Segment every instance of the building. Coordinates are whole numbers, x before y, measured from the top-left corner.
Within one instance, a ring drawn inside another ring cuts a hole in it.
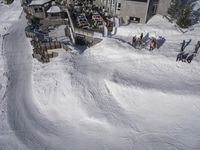
[[[42,19],[46,18],[47,16],[47,11],[51,6],[51,4],[52,0],[32,0],[30,4],[28,4],[27,10],[29,14],[37,18]]]
[[[115,15],[120,17],[122,21],[122,22],[126,23],[131,22],[146,23],[153,15],[157,14],[166,15],[167,13],[167,11],[170,5],[171,0],[94,0],[93,3],[98,6],[103,7],[112,15]]]
[[[62,10],[60,5],[58,5],[54,2],[52,2],[51,5],[51,7],[46,11],[47,15],[47,17],[41,20],[40,23],[45,26],[47,27],[49,26],[53,26],[66,25],[68,21],[67,19],[67,15],[66,12],[65,12]]]
[[[33,0],[28,4],[23,6],[25,11],[27,15],[27,19],[29,20],[30,24],[38,24],[42,25],[41,28],[45,29],[49,27],[49,26],[53,26],[66,25],[68,21],[67,19],[67,15],[62,8],[63,6],[59,3],[54,2],[56,1],[50,0]]]

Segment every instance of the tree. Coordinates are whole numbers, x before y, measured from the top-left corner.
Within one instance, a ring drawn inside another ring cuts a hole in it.
[[[6,4],[10,4],[13,3],[14,0],[4,0],[5,5]]]
[[[182,4],[181,0],[172,0],[169,8],[168,9],[168,13],[172,19],[177,19],[177,18],[179,14],[180,9]]]
[[[171,4],[168,10],[168,13],[173,20],[176,20],[177,25],[182,28],[187,28],[192,25],[192,12],[193,10],[192,1],[188,0],[187,1],[183,0],[172,0]]]
[[[192,17],[193,5],[192,7],[191,3],[188,3],[183,6],[182,7],[180,10],[180,14],[177,19],[177,24],[182,28],[187,28],[192,25],[192,19],[191,15]]]

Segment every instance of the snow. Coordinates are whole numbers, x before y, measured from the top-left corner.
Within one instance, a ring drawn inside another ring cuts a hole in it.
[[[49,13],[60,13],[61,11],[61,9],[57,6],[52,6],[46,11]]]
[[[193,4],[194,6],[193,10],[196,11],[198,11],[200,8],[200,1],[198,0],[194,0]]]
[[[5,54],[7,53],[5,49],[4,48],[4,43],[3,41],[8,34],[9,34],[8,30],[12,23],[18,20],[21,13],[21,10],[19,10],[19,2],[14,2],[13,4],[9,6],[5,6],[4,4],[0,4],[0,12],[1,10],[0,17],[0,55],[0,62],[1,66],[0,71],[0,119],[3,123],[4,122],[6,121],[5,117],[6,113],[6,108],[5,95],[7,87],[7,83],[9,76],[8,71],[6,65],[6,61]],[[6,127],[2,124],[0,124],[0,129]],[[9,54],[9,57],[12,57],[12,54]],[[9,14],[8,12],[9,10]]]
[[[42,5],[46,3],[53,1],[51,0],[32,0],[30,4],[29,3],[30,6],[35,5]]]
[[[63,42],[69,42],[69,38],[65,36],[65,30],[66,26],[64,25],[60,25],[62,26],[56,27],[52,30],[49,32],[49,37],[53,39],[53,40],[57,40]]]
[[[21,10],[20,6],[14,4],[11,6],[0,6],[1,35],[9,33],[4,39],[0,37],[1,43],[3,43],[3,50],[1,47],[1,81],[0,96],[6,95],[4,99],[0,100],[0,149],[6,150],[13,149],[28,150],[41,150],[45,149],[52,150],[63,150],[67,149],[74,150],[128,150],[132,149],[137,150],[200,150],[200,95],[199,91],[200,87],[200,58],[199,53],[190,64],[175,61],[177,54],[179,53],[182,40],[187,40],[192,39],[192,41],[186,49],[186,51],[191,53],[200,35],[200,28],[199,24],[194,26],[195,30],[183,34],[180,32],[162,16],[155,16],[147,25],[135,24],[120,27],[117,34],[112,38],[104,38],[102,42],[88,49],[81,53],[75,48],[70,52],[62,52],[48,64],[43,64],[31,58],[32,48],[29,41],[24,34],[24,29],[26,25],[26,21],[24,15],[19,18]],[[146,49],[140,50],[135,49],[126,42],[131,40],[133,35],[140,36],[142,31],[145,35],[149,32],[149,37],[154,36],[156,37],[163,36],[166,40],[160,48],[150,52]],[[63,25],[50,33],[52,38],[58,34],[62,37]],[[2,16],[1,9],[6,14]]]

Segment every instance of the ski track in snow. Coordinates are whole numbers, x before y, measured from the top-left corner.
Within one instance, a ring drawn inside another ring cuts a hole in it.
[[[121,27],[115,37],[126,41],[130,41],[132,35],[138,35],[142,32],[149,32],[151,36],[157,36],[161,35],[166,37],[166,41],[162,47],[158,50],[151,52],[145,50],[137,51],[128,44],[116,39],[106,38],[100,43],[80,54],[75,50],[61,54],[56,58],[47,64],[42,64],[32,59],[32,52],[29,40],[24,36],[24,29],[27,24],[23,15],[22,18],[17,22],[11,18],[11,22],[15,22],[12,27],[8,30],[9,34],[4,38],[4,50],[7,63],[7,70],[4,70],[8,77],[8,86],[5,94],[6,98],[6,102],[5,106],[0,105],[1,111],[6,108],[6,116],[1,118],[7,119],[9,127],[1,127],[0,138],[0,149],[6,150],[10,149],[65,150],[122,150],[198,150],[200,147],[200,104],[199,97],[200,81],[199,56],[196,57],[191,64],[175,62],[176,56],[178,53],[180,45],[183,39],[194,39],[185,51],[191,51],[200,34],[194,31],[188,33],[184,35],[180,33],[170,24],[163,25],[159,20],[159,16],[150,22],[148,26],[144,25]],[[3,19],[9,19],[4,14]]]

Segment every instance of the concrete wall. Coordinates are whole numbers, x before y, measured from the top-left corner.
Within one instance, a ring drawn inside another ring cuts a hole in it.
[[[124,18],[126,20],[128,17],[129,19],[129,16],[140,18],[140,22],[143,23],[145,23],[146,19],[146,15],[148,7],[148,3],[146,2],[129,1],[127,1],[123,0],[121,3],[122,6],[121,7],[120,16]]]
[[[157,10],[157,14],[166,15],[167,15],[167,11],[170,5],[171,1],[172,0],[159,0],[158,9]]]
[[[44,27],[53,26],[66,25],[68,24],[66,20],[59,18],[61,19],[51,19],[47,18],[40,21],[40,22]]]
[[[112,2],[112,0],[96,0],[95,3],[96,5],[101,6],[106,6],[106,8],[112,8],[113,14],[115,14],[115,13],[122,18],[123,18],[123,22],[124,20],[126,24],[130,16],[140,18],[140,22],[142,23],[146,23],[146,21],[152,17],[151,10],[151,8],[153,5],[157,0],[147,0],[147,2],[141,2],[126,0],[114,0],[117,6],[118,1],[119,2],[121,2],[121,10],[119,11],[117,10],[116,12],[115,8],[117,7],[110,7],[110,2]],[[156,12],[157,14],[166,15],[167,13],[167,11],[170,5],[171,0],[158,0],[157,12]],[[148,2],[150,2],[150,3],[149,7],[150,7],[148,10]],[[148,12],[150,14],[147,14],[147,10]],[[106,5],[107,3],[107,7]]]

